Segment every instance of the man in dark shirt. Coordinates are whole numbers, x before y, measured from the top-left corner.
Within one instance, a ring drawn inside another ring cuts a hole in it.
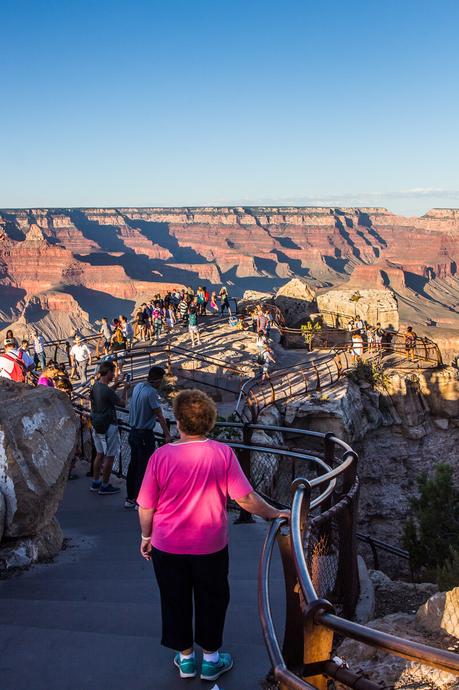
[[[156,390],[162,382],[165,372],[163,368],[158,366],[152,366],[149,371],[147,380],[137,384],[134,388],[129,407],[129,422],[131,429],[129,436],[129,443],[131,451],[131,457],[126,480],[127,497],[125,503],[125,508],[135,508],[138,495],[149,459],[155,449],[155,442],[154,429],[158,421],[163,431],[166,443],[170,442],[171,438],[167,424],[162,411]]]
[[[118,396],[110,386],[115,376],[115,365],[110,361],[105,361],[99,367],[99,378],[94,385],[90,393],[91,407],[91,420],[93,428],[93,438],[96,451],[93,468],[93,480],[91,486],[91,491],[96,492],[100,495],[111,495],[119,492],[121,488],[110,485],[110,477],[115,457],[120,453],[120,441],[116,413],[116,405],[125,407],[127,399],[127,384],[125,384],[122,395]]]

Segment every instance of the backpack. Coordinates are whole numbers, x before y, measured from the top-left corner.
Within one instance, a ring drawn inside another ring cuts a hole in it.
[[[5,352],[0,357],[0,370],[2,370],[8,375],[4,377],[11,380],[24,383],[26,376],[26,370],[21,355],[16,356]],[[13,365],[2,366],[2,360],[6,360]]]
[[[126,340],[126,339],[121,329],[122,328],[117,328],[115,331],[113,338],[114,343],[119,344],[124,344]]]
[[[257,363],[260,365],[264,365],[265,363],[265,358],[263,353],[259,353],[257,356]]]

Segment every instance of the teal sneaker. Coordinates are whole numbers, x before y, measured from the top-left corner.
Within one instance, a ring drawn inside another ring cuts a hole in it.
[[[233,660],[230,654],[223,652],[219,654],[219,661],[215,662],[202,661],[201,678],[203,680],[213,681],[218,679],[222,674],[230,670],[233,666]]]
[[[178,652],[174,658],[174,665],[179,669],[180,677],[183,678],[193,678],[197,676],[196,662],[195,657],[188,659],[180,660],[180,655]]]

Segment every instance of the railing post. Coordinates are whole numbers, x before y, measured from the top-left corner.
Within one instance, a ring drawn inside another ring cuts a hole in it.
[[[251,481],[251,452],[250,448],[239,449],[239,461],[242,469],[246,477]],[[249,524],[255,522],[252,514],[240,507],[239,515],[233,524]],[[243,444],[249,446],[251,442],[252,432],[249,424],[245,423],[242,430],[242,440]]]
[[[285,618],[285,626],[282,653],[287,666],[290,670],[297,670],[302,666],[303,660],[303,616],[301,608],[298,579],[291,550],[290,536],[279,531],[277,540],[282,562],[284,578],[286,607]]]

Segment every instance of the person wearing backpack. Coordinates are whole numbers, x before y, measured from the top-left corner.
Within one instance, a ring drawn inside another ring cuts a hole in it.
[[[0,356],[0,377],[14,381],[24,383],[25,381],[27,370],[22,358],[21,352],[16,347],[16,340],[13,338],[7,338],[4,342],[4,352]]]
[[[114,329],[111,340],[111,345],[110,349],[112,354],[113,354],[116,365],[116,375],[117,381],[121,375],[122,377],[124,360],[126,353],[127,340],[123,330],[122,325],[119,319],[115,318],[113,322],[114,326]]]
[[[92,433],[96,452],[93,467],[93,479],[89,490],[100,495],[111,495],[119,492],[121,488],[111,485],[110,478],[115,458],[120,454],[120,438],[117,423],[116,406],[126,407],[128,387],[125,383],[122,395],[118,396],[110,385],[115,379],[115,364],[110,361],[103,361],[99,368],[99,376],[90,393]]]
[[[405,335],[404,334],[405,344],[406,358],[414,362],[416,348],[417,334],[413,330],[412,326],[408,326]]]

